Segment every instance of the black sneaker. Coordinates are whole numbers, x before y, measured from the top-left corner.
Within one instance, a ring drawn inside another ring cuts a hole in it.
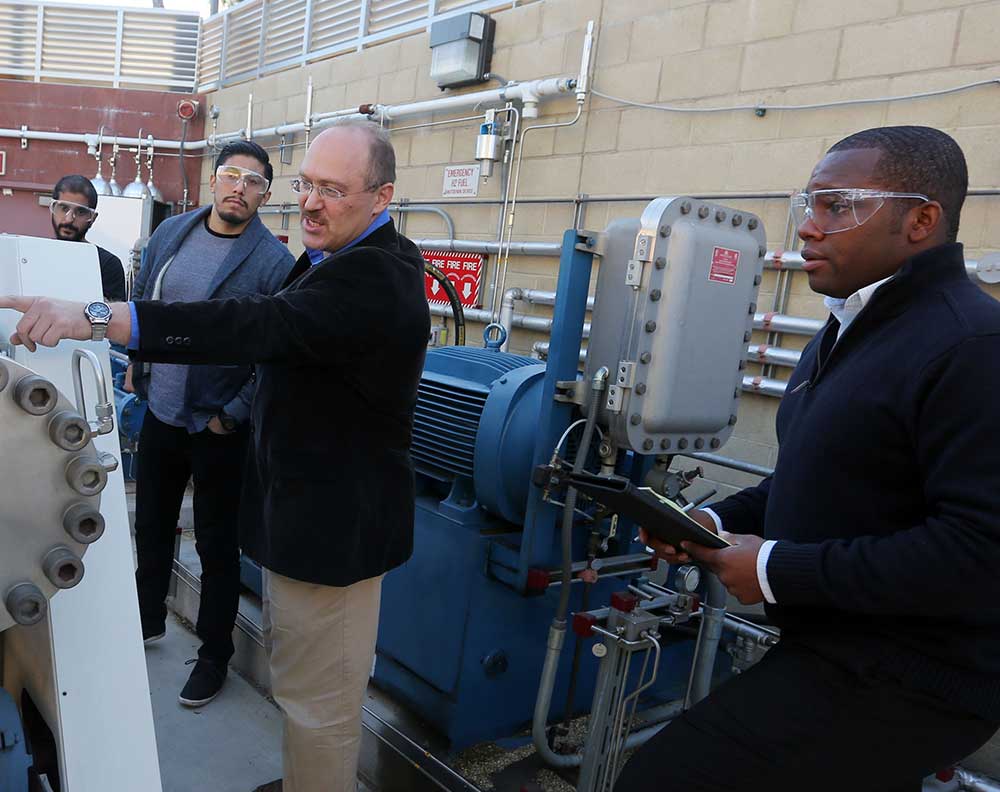
[[[253,792],[282,792],[283,788],[283,783],[282,779],[278,779],[257,787]]]
[[[164,626],[157,628],[149,628],[143,624],[142,629],[142,634],[144,646],[148,646],[153,643],[160,640],[165,637],[166,632]]]
[[[195,663],[195,667],[179,696],[179,703],[184,706],[193,708],[202,706],[213,700],[220,692],[226,679],[227,667],[209,660],[199,659],[186,661],[188,665]]]

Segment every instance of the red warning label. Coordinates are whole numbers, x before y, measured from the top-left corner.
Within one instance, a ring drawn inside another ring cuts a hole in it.
[[[709,279],[720,283],[735,284],[740,255],[739,251],[716,246],[713,250]]]

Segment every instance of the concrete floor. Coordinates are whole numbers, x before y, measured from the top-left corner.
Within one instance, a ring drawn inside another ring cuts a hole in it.
[[[281,716],[277,708],[237,673],[231,672],[219,697],[203,708],[193,710],[180,706],[177,697],[193,667],[184,662],[197,656],[199,639],[174,618],[168,618],[167,637],[147,647],[146,655],[162,782],[164,792],[251,792],[258,786],[281,776]]]

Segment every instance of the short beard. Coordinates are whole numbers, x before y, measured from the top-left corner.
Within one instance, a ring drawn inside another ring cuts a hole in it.
[[[65,224],[61,225],[57,223],[54,217],[50,219],[56,239],[66,241],[83,241],[88,229],[82,231],[72,224]],[[72,237],[68,238],[61,235],[60,232],[60,228],[67,228],[72,229],[74,233]]]

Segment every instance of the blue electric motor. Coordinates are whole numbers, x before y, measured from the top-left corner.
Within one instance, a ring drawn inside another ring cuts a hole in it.
[[[6,691],[0,688],[0,790],[7,792],[28,792],[28,771],[32,764],[31,758],[27,751],[26,740],[17,708],[14,701]]]
[[[532,358],[493,350],[467,347],[445,347],[428,351],[423,375],[419,386],[411,453],[419,473],[445,482],[463,478],[471,482],[476,502],[493,515],[519,525],[525,516],[535,435],[534,429],[541,403],[545,365]]]

